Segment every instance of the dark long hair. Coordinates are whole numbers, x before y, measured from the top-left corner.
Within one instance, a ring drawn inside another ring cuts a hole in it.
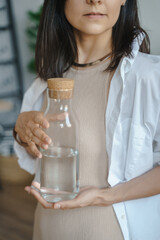
[[[45,0],[40,21],[37,39],[35,56],[36,68],[38,76],[44,80],[53,77],[62,77],[64,72],[72,65],[75,60],[77,56],[77,49],[73,28],[67,20],[64,13],[65,1],[67,0]],[[132,43],[136,36],[140,33],[145,33],[145,37],[140,47],[141,52],[149,53],[149,38],[147,34],[140,26],[139,22],[137,4],[137,0],[127,0],[125,6],[122,6],[118,20],[113,28],[112,35],[112,53],[111,62],[106,71],[112,71],[116,69],[123,55],[131,57],[132,46],[131,48]]]

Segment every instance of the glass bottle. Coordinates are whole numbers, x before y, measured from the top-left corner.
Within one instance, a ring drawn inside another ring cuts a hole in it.
[[[79,191],[79,125],[74,112],[72,108],[72,99],[74,84],[74,80],[63,78],[53,78],[47,80],[48,88],[48,105],[46,110],[44,114],[47,119],[49,123],[49,129],[43,129],[47,135],[51,138],[52,141],[47,150],[41,149],[42,157],[41,162],[40,185],[41,183],[40,191],[42,196],[46,201],[51,202],[55,202],[63,200],[73,199],[77,195]]]

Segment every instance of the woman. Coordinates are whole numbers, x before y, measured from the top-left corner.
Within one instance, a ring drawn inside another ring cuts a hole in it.
[[[34,195],[39,202],[36,210],[33,240],[43,239],[66,240],[95,240],[99,239],[126,240],[160,240],[159,224],[160,220],[160,169],[158,165],[160,161],[160,57],[148,55],[148,37],[139,24],[136,0],[62,0],[45,0],[37,39],[36,60],[37,72],[39,77],[25,94],[21,112],[16,123],[15,130],[19,138],[15,144],[15,149],[19,158],[19,165],[32,174],[36,174],[35,181],[39,181],[38,176],[39,160],[42,156],[38,149],[39,146],[46,149],[50,142],[49,137],[42,131],[41,127],[48,128],[48,123],[43,114],[45,106],[46,80],[51,77],[67,77],[75,80],[74,103],[74,108],[77,112],[80,124],[80,187],[84,186],[76,198],[72,200],[59,202],[54,204],[47,203],[36,190],[28,186],[24,189]],[[33,181],[32,185],[39,188],[39,184]]]

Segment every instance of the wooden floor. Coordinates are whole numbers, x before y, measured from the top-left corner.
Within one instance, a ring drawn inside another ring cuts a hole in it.
[[[32,196],[28,195],[24,190],[23,186],[17,186],[13,184],[14,185],[3,184],[3,189],[0,190],[0,240],[31,240],[32,238],[33,220],[36,203]]]
[[[32,240],[33,222],[34,213],[36,205],[36,200],[30,195],[26,192],[24,191],[25,183],[18,184],[10,179],[9,181],[1,180],[0,185],[0,240]],[[5,170],[4,165],[0,165],[3,169],[5,173]],[[14,174],[16,174],[16,170],[12,172],[14,172]],[[3,162],[1,161],[0,161],[1,164]],[[7,168],[8,170],[8,165]]]

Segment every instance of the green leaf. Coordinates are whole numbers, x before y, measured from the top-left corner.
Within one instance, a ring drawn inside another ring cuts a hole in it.
[[[37,31],[35,31],[30,28],[31,29],[27,29],[26,32],[28,36],[32,39],[34,38],[35,40],[37,37]]]
[[[42,11],[42,6],[40,6],[37,11],[28,11],[27,14],[29,20],[30,28],[29,26],[26,30],[26,34],[28,38],[28,47],[32,50],[33,54],[35,53],[36,41],[37,37],[37,33],[40,20],[40,18]],[[31,59],[28,64],[28,66],[27,66],[30,72],[34,73],[36,72],[35,65],[35,60],[33,59]]]
[[[42,7],[40,7],[40,8],[37,12],[29,11],[28,10],[27,14],[30,19],[34,21],[39,22],[42,11]]]
[[[28,66],[28,70],[32,73],[35,73],[36,71],[35,64],[35,60],[33,58],[31,61],[30,59],[30,63],[29,61],[27,68]]]
[[[36,47],[36,43],[35,42],[31,42],[29,43],[28,44],[30,49],[33,50],[34,53]]]

